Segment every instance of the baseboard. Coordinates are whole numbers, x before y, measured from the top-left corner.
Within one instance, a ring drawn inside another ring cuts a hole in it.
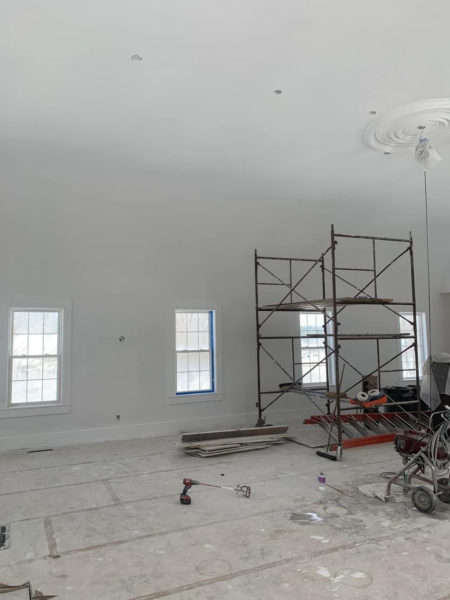
[[[0,439],[0,451],[8,450],[45,448],[117,440],[153,437],[183,432],[192,432],[213,429],[222,429],[232,427],[242,427],[254,426],[257,419],[256,412],[240,413],[211,417],[132,424],[128,425],[119,423],[115,426],[55,431],[20,435],[4,436]],[[291,420],[299,417],[299,410],[272,411],[267,418],[269,423],[279,424],[286,420]]]

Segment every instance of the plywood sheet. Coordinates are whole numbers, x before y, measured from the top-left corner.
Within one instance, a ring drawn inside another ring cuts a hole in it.
[[[327,308],[333,305],[333,299],[331,298],[289,303],[284,303],[280,305],[268,305],[264,306],[259,310],[297,311],[305,310],[308,311]],[[341,297],[336,299],[336,303],[339,305],[383,305],[392,303],[393,299],[384,298],[350,297]]]

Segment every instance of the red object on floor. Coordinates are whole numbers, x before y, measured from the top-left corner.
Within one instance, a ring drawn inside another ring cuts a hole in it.
[[[351,439],[343,440],[342,442],[342,446],[344,449],[369,445],[391,442],[395,439],[396,433],[392,432],[390,433],[382,434],[371,436]],[[333,451],[337,450],[337,446],[335,443],[332,447]]]
[[[368,436],[357,437],[349,439],[342,439],[342,448],[349,448],[390,442],[394,441],[399,434],[401,435],[407,427],[406,422],[404,428],[398,425],[398,431],[382,433]],[[395,417],[398,417],[398,413],[347,413],[341,415],[342,423],[347,423],[351,425],[353,421],[366,422],[376,422],[381,421],[382,424],[386,419],[393,422],[393,424],[397,426]],[[325,423],[330,426],[334,421],[334,428],[336,425],[336,421],[333,415],[325,415],[313,415],[309,418],[302,421],[306,424],[314,424]],[[336,443],[332,442],[332,448],[336,450]],[[424,412],[423,415],[429,414]],[[417,413],[410,413],[414,415]]]
[[[385,396],[381,396],[372,400],[364,401],[360,401],[356,399],[350,399],[351,404],[365,408],[369,408],[375,406],[381,405],[386,403],[387,401],[387,397]]]

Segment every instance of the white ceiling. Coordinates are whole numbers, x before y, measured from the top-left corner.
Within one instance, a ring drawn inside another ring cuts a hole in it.
[[[449,0],[380,0],[370,3],[359,0],[25,0],[0,0],[0,121],[3,152],[22,157],[27,147],[42,154],[78,150],[93,161],[108,155],[124,162],[167,169],[216,169],[232,177],[270,179],[299,192],[315,189],[321,198],[370,194],[406,196],[421,176],[411,156],[384,156],[364,146],[361,132],[370,118],[369,112],[428,98],[450,96],[450,38],[448,34]],[[446,212],[450,149],[437,148],[444,160],[435,171],[436,190],[443,196],[438,209]],[[135,52],[144,58],[139,62],[130,61]]]

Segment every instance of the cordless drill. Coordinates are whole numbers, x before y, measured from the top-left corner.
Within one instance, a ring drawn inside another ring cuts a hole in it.
[[[191,498],[187,493],[193,485],[199,485],[200,483],[196,480],[188,478],[184,478],[183,483],[184,487],[182,492],[180,495],[180,502],[183,504],[187,504],[187,505],[191,503]]]

